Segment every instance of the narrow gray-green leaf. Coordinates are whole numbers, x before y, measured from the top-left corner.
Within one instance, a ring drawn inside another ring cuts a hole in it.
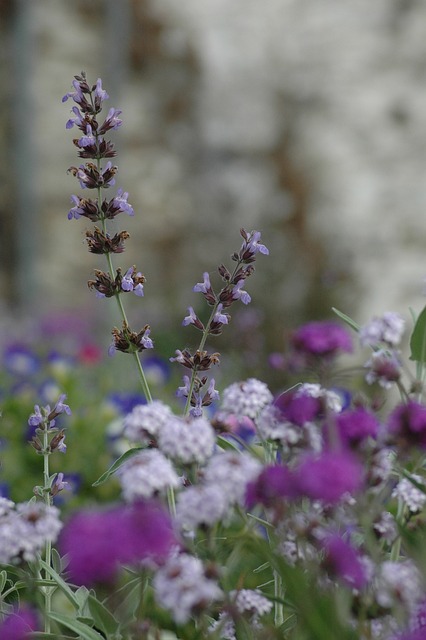
[[[55,570],[48,565],[42,560],[40,560],[40,564],[43,569],[52,577],[58,587],[64,594],[72,604],[77,611],[79,608],[79,602],[74,593],[68,585]]]
[[[120,624],[113,615],[97,598],[90,594],[88,600],[89,609],[96,626],[104,632],[107,636],[112,635],[116,635],[119,630]]]
[[[410,351],[411,349],[410,359],[422,363],[426,363],[426,306],[419,315],[416,322],[410,339]]]
[[[100,476],[91,486],[98,486],[102,484],[108,480],[124,463],[144,448],[142,447],[136,447],[127,451],[118,458],[105,473]]]
[[[92,628],[81,622],[73,618],[69,618],[68,616],[54,612],[49,612],[49,618],[59,623],[78,634],[82,640],[104,640],[103,636],[96,631]]]
[[[360,329],[360,325],[347,315],[342,312],[336,308],[332,306],[332,311],[342,320],[358,333]]]

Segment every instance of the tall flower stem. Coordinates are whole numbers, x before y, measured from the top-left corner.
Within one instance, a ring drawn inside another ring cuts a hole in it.
[[[49,437],[46,425],[43,431],[43,495],[46,506],[51,507],[51,488],[49,468],[49,458],[50,454],[49,441]],[[50,633],[50,617],[52,597],[55,588],[53,583],[52,586],[45,586],[43,589],[45,604],[45,614],[44,619],[45,629],[45,633]],[[51,567],[52,557],[52,548],[51,541],[47,540],[45,544],[45,562],[47,566]],[[52,582],[51,576],[46,570],[44,578],[47,581]]]

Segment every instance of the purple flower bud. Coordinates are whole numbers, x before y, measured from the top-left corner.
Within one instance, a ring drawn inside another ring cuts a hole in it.
[[[71,195],[71,201],[74,202],[75,206],[71,208],[68,214],[68,219],[70,220],[73,218],[78,219],[83,215],[84,211],[81,207],[80,204],[80,198],[75,195]]]
[[[62,413],[66,413],[67,415],[71,415],[71,410],[69,406],[63,402],[66,398],[66,394],[61,394],[53,410],[53,412],[57,415],[61,414]]]

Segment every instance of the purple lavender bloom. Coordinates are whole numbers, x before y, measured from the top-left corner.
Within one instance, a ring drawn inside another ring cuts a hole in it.
[[[112,206],[117,209],[121,212],[127,213],[128,215],[133,216],[134,212],[133,208],[127,201],[128,196],[128,192],[124,192],[121,188],[117,190],[117,194],[114,198],[112,202]]]
[[[328,571],[339,578],[350,587],[358,590],[367,584],[367,578],[365,570],[358,553],[352,546],[336,534],[330,534],[322,541],[322,545],[325,551],[325,557],[323,563]]]
[[[93,133],[92,128],[90,124],[87,124],[86,128],[86,132],[78,141],[78,146],[83,148],[89,146],[90,146],[96,143],[96,138]]]
[[[44,421],[44,417],[39,406],[40,405],[35,405],[34,408],[34,413],[29,416],[28,422],[29,426],[35,428],[40,426]]]
[[[122,278],[121,287],[123,291],[133,291],[134,287],[134,283],[132,278],[134,270],[133,267],[130,267]]]
[[[305,456],[294,472],[298,489],[301,493],[314,500],[319,500],[328,504],[337,503],[345,493],[351,494],[361,489],[364,477],[363,467],[353,455],[347,452],[325,451],[318,456],[310,455]]]
[[[213,319],[213,322],[220,324],[228,324],[229,320],[229,315],[225,313],[226,314],[222,313],[223,305],[221,302],[217,307],[217,309],[215,315]]]
[[[144,347],[145,349],[149,349],[154,348],[154,344],[152,340],[149,336],[150,332],[150,328],[147,328],[140,342]]]
[[[129,506],[119,506],[105,510],[91,510],[81,511],[73,516],[63,529],[59,542],[60,552],[68,554],[69,560],[68,568],[72,582],[81,585],[91,585],[97,582],[113,582],[122,564],[136,565],[143,561],[160,562],[166,558],[172,548],[178,544],[174,534],[171,521],[167,513],[155,501],[139,501]]]
[[[193,291],[196,292],[207,293],[212,290],[211,289],[211,285],[210,281],[209,274],[208,272],[204,272],[203,275],[203,281],[202,283],[198,283],[193,287]]]
[[[118,129],[121,125],[122,121],[118,116],[123,112],[114,108],[110,108],[105,120],[103,124],[100,126],[99,131],[100,134],[104,134],[107,131],[112,129],[114,130]]]
[[[247,485],[246,496],[246,504],[248,508],[252,508],[256,504],[260,504],[268,507],[272,507],[284,499],[294,498],[298,496],[299,490],[291,472],[287,467],[279,465],[266,466],[261,472],[255,481],[251,482]]]
[[[306,356],[312,356],[326,358],[332,358],[340,352],[352,352],[352,342],[350,334],[340,325],[332,321],[313,321],[299,327],[294,333],[291,340],[292,346],[296,352]]]
[[[40,627],[38,617],[34,610],[26,606],[22,606],[21,608],[17,609],[12,613],[6,616],[2,623],[0,625],[0,636],[2,640],[25,640],[30,632],[40,630]]]
[[[418,446],[424,449],[426,448],[426,406],[411,400],[405,404],[398,405],[392,412],[388,418],[387,425],[390,436],[395,439],[400,446],[404,447],[414,447]]]
[[[189,376],[185,375],[182,377],[184,385],[177,388],[176,395],[178,397],[183,397],[187,398],[189,393],[190,387],[190,383]]]
[[[378,435],[380,423],[376,416],[364,408],[362,407],[353,410],[343,412],[336,417],[336,425],[343,445],[356,446],[369,438],[375,439]]]
[[[196,323],[198,318],[197,317],[194,311],[193,307],[189,306],[191,307],[188,307],[188,316],[186,316],[182,322],[182,326],[187,326],[191,324],[195,324]]]
[[[71,195],[71,200],[74,204],[74,207],[71,208],[68,213],[68,219],[71,220],[72,218],[77,219],[78,219],[84,214],[84,210],[83,209],[80,205],[81,200],[78,196],[74,195]]]
[[[66,413],[67,415],[71,415],[71,410],[69,406],[63,402],[66,398],[66,394],[61,394],[55,406],[54,407],[53,411],[56,415],[56,416],[62,413]]]
[[[242,303],[246,305],[250,303],[251,301],[251,296],[246,291],[242,290],[242,286],[244,285],[244,279],[240,280],[239,280],[237,284],[233,287],[232,292],[232,298],[235,300],[241,300]]]
[[[73,87],[74,85],[75,91],[71,92],[69,92],[63,96],[62,101],[62,102],[66,102],[70,97],[75,103],[79,104],[84,101],[84,95],[81,88],[79,81],[75,79],[72,82]]]
[[[106,91],[102,89],[102,82],[101,78],[98,78],[96,84],[95,90],[94,93],[95,97],[99,99],[101,102],[106,100],[110,97],[109,96]]]
[[[265,245],[259,243],[261,236],[261,232],[253,231],[249,238],[249,240],[246,245],[246,250],[249,250],[253,255],[259,252],[265,255],[269,255],[269,251]]]
[[[140,281],[134,288],[133,291],[134,294],[139,297],[143,297],[144,296],[144,292],[143,285]],[[141,277],[141,272],[136,273],[136,277]]]
[[[68,120],[66,124],[66,129],[70,129],[71,128],[75,125],[82,127],[85,125],[85,120],[78,107],[74,106],[73,108],[72,106],[72,112],[74,113],[75,117]]]

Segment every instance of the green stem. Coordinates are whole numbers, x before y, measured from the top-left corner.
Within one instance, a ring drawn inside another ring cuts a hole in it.
[[[136,364],[142,389],[147,401],[152,403],[152,397],[145,373],[143,369],[139,354],[136,350],[133,354]],[[102,229],[103,233],[107,234],[107,229],[106,220],[102,213],[101,207],[102,197],[102,188],[98,186],[98,209],[101,219]],[[123,322],[128,326],[129,326],[126,313],[119,292],[115,296]],[[107,253],[106,256],[111,279],[114,279],[114,268],[112,258],[110,253]],[[97,162],[98,171],[100,172],[101,168],[100,164],[100,160],[98,157]]]
[[[49,455],[50,457],[48,430],[47,431],[46,424],[43,433],[43,458],[44,462],[43,471],[43,495],[46,506],[51,506],[50,480],[49,467]],[[50,619],[49,615],[51,611],[51,605],[52,595],[54,590],[54,586],[45,586],[43,590],[45,602],[45,614],[44,618],[45,622],[45,633],[50,633]],[[51,541],[47,539],[45,546],[45,561],[48,566],[51,567],[52,553]],[[51,582],[52,582],[51,577],[47,571],[45,571],[45,580]]]
[[[219,302],[216,302],[213,307],[209,320],[204,329],[202,337],[199,345],[197,350],[201,352],[204,348],[209,332],[211,324],[216,313]],[[185,406],[184,413],[184,417],[188,414],[191,404],[191,399],[197,375],[197,369],[195,368],[192,370],[187,399]]]

